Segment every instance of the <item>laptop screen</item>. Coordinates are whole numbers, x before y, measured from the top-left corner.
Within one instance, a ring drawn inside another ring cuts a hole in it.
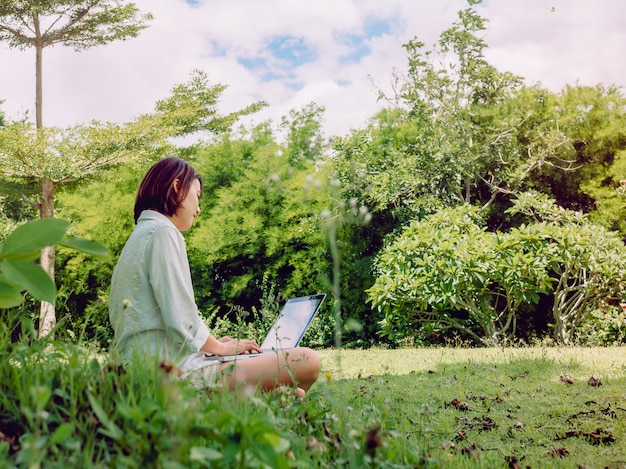
[[[298,346],[303,336],[325,297],[324,293],[303,297],[290,299],[286,302],[279,315],[267,334],[261,346],[262,349],[269,350],[276,350],[293,348]]]

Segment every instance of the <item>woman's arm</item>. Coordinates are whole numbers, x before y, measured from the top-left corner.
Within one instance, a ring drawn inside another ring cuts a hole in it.
[[[161,314],[168,339],[173,345],[185,348],[184,353],[198,352],[206,341],[210,334],[206,325],[199,315],[195,301],[192,283],[184,240],[178,230],[173,226],[163,224],[154,229],[145,250],[145,261],[148,272],[150,285]]]

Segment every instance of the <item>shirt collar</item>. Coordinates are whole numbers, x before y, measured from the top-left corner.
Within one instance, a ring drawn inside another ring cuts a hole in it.
[[[172,226],[172,227],[176,227],[175,226],[170,219],[161,213],[153,210],[146,209],[142,211],[136,223],[143,221],[154,221],[163,222]]]

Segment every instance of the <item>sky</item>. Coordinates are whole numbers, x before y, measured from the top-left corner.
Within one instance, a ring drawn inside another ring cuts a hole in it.
[[[392,74],[405,74],[407,57],[402,45],[416,37],[430,49],[443,31],[453,24],[459,11],[469,7],[464,0],[138,0],[134,2],[140,10],[155,15],[149,26],[139,37],[79,52],[59,45],[44,49],[44,125],[65,127],[97,120],[122,123],[153,110],[155,102],[168,96],[174,86],[186,82],[195,68],[207,72],[210,84],[227,85],[218,105],[220,113],[229,113],[261,100],[269,106],[246,120],[247,125],[270,120],[276,129],[282,117],[312,102],[324,107],[323,129],[326,136],[347,136],[352,129],[360,129],[385,104],[377,101],[378,91],[392,92]],[[626,0],[484,0],[475,10],[489,21],[482,38],[487,42],[486,59],[501,72],[509,71],[523,77],[527,85],[538,83],[557,93],[566,85],[626,85]],[[19,119],[27,111],[34,121],[35,83],[34,77],[35,49],[19,51],[0,43],[0,99],[5,101],[0,108],[9,119]]]

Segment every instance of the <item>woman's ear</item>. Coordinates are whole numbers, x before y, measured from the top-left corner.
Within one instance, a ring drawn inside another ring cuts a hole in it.
[[[180,179],[176,178],[173,183],[173,188],[175,193],[178,193],[179,185],[179,180]]]

